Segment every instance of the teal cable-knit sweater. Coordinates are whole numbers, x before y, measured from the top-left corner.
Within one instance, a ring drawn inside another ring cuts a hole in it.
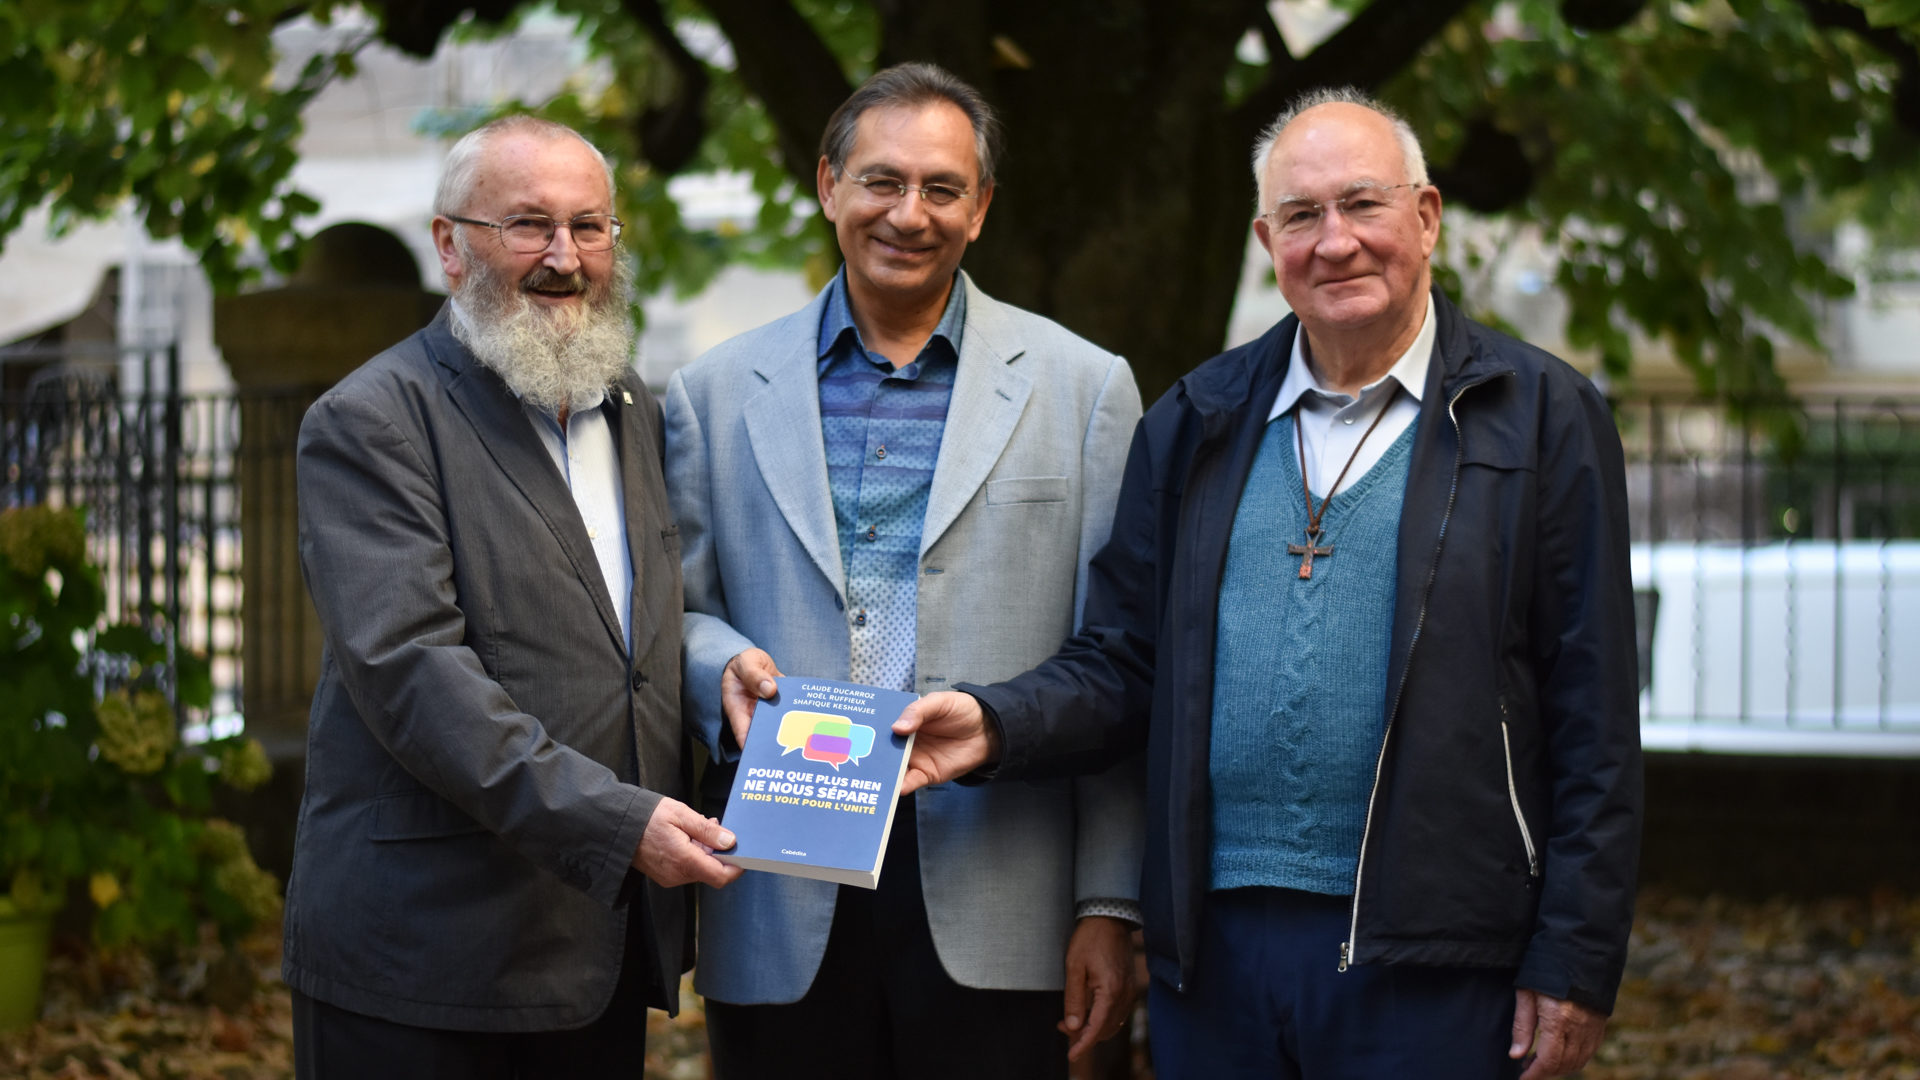
[[[1383,735],[1385,687],[1394,604],[1398,527],[1416,424],[1407,428],[1374,466],[1334,496],[1322,519],[1321,545],[1332,545],[1334,554],[1314,558],[1311,579],[1298,578],[1301,556],[1287,554],[1287,545],[1304,543],[1306,520],[1292,414],[1270,422],[1236,512],[1219,600],[1210,753],[1212,820],[1211,888],[1274,886],[1337,895],[1351,894],[1374,768]]]

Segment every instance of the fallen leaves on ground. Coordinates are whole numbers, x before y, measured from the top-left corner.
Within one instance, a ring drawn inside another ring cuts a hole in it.
[[[280,932],[276,927],[252,937],[231,953],[208,944],[194,956],[161,970],[143,955],[59,952],[50,961],[40,1021],[24,1031],[0,1034],[0,1078],[34,1080],[285,1080],[293,1076],[291,1003],[280,974]],[[680,1016],[671,1019],[657,1009],[648,1013],[644,1080],[707,1080],[704,1016],[689,977],[682,982]]]
[[[1643,893],[1625,978],[1607,1039],[1583,1080],[1920,1080],[1920,898],[1884,891],[1865,898],[1755,902],[1673,895],[1650,889]],[[232,962],[199,960],[160,972],[140,958],[62,955],[50,967],[47,1000],[40,1023],[25,1031],[0,1036],[0,1076],[37,1080],[280,1080],[291,1076],[290,1007],[279,973],[277,933],[248,941],[237,961],[256,980],[250,989]],[[703,1014],[689,984],[682,984],[682,1013],[673,1020],[656,1011],[649,1016],[645,1076],[650,1080],[702,1080],[708,1075]]]
[[[1663,894],[1643,891],[1623,985],[1607,1037],[1584,1080],[1920,1080],[1920,899],[1885,890],[1866,898],[1750,903]]]
[[[137,952],[98,953],[57,950],[49,962],[40,1021],[26,1030],[0,1036],[0,1076],[42,1080],[76,1080],[99,1077],[115,1080],[261,1080],[291,1077],[291,1020],[288,996],[278,978],[277,930],[252,938],[230,953],[213,944],[162,969]]]

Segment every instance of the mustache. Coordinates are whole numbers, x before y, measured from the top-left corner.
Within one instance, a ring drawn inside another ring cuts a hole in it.
[[[536,268],[521,279],[520,286],[521,291],[585,293],[590,283],[583,271],[578,269],[571,274],[562,274],[545,265]]]

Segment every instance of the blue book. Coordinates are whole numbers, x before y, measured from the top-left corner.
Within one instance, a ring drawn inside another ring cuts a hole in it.
[[[722,820],[736,836],[736,846],[715,856],[740,867],[876,888],[912,739],[893,735],[890,725],[918,695],[828,679],[779,677],[775,698],[758,702]]]

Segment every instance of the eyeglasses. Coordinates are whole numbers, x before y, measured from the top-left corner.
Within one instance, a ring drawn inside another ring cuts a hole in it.
[[[1334,200],[1324,203],[1302,198],[1287,198],[1259,216],[1267,220],[1272,228],[1287,236],[1304,236],[1317,230],[1329,208],[1338,210],[1341,216],[1356,224],[1368,224],[1381,218],[1391,209],[1392,203],[1387,194],[1398,189],[1424,187],[1423,183],[1412,182],[1394,185],[1363,185]]]
[[[564,227],[570,232],[573,244],[581,251],[596,252],[610,249],[618,240],[624,223],[609,214],[589,214],[577,216],[569,221],[557,221],[549,216],[537,214],[510,215],[495,223],[447,214],[448,219],[459,223],[495,229],[503,245],[513,252],[525,254],[544,252],[552,244],[557,229]]]
[[[869,201],[879,206],[890,207],[896,206],[908,192],[917,192],[925,204],[939,208],[950,207],[962,200],[975,198],[978,193],[966,192],[947,184],[910,185],[894,177],[878,174],[868,174],[848,177],[851,182],[862,187]]]

